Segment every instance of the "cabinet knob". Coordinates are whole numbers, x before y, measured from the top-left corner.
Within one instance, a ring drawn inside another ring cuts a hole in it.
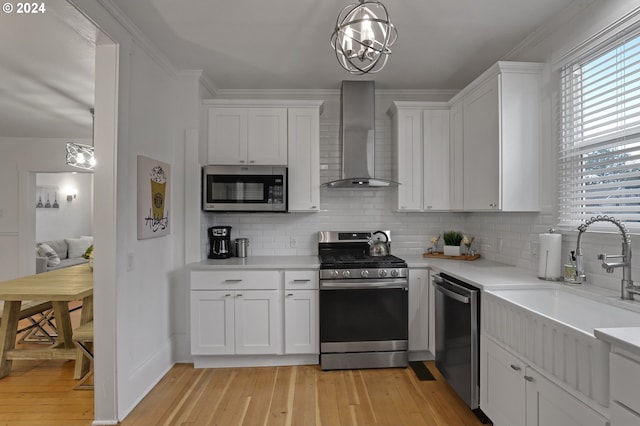
[[[239,163],[245,163],[245,160],[239,160]]]
[[[524,379],[529,382],[534,382],[534,381],[533,377],[529,376],[524,376]]]
[[[228,293],[224,295],[226,296],[224,297],[229,297],[232,295]]]
[[[511,364],[510,367],[515,371],[521,371],[521,367],[517,366],[518,365]]]
[[[497,204],[495,203],[491,203],[488,205],[492,208],[498,207],[497,206]]]
[[[432,206],[430,205],[425,207],[428,209],[432,209]]]
[[[236,297],[241,297],[244,295],[242,293],[238,293],[237,292]]]
[[[314,209],[318,208],[316,207],[318,206],[313,205],[309,208]]]
[[[250,160],[249,163],[255,163],[255,160]]]
[[[285,296],[290,297],[294,296],[293,295],[293,293],[289,293]]]

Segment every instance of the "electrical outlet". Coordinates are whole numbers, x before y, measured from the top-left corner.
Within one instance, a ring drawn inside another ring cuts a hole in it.
[[[290,246],[291,248],[295,248],[297,245],[297,241],[295,237],[290,237]]]

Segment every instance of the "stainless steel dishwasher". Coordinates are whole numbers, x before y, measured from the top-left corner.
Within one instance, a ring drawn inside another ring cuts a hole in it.
[[[435,291],[435,317],[436,367],[451,386],[472,410],[479,408],[479,290],[471,285],[441,273],[433,276],[433,283]]]

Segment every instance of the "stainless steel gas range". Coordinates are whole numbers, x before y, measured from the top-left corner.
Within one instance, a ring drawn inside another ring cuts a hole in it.
[[[397,367],[406,367],[408,363],[408,270],[404,260],[390,254],[391,231],[359,232],[342,232],[324,231],[319,233],[320,277],[320,361],[322,370]],[[386,250],[379,250],[381,243],[386,243]]]

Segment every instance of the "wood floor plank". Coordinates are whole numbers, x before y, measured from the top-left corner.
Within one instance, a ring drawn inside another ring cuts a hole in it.
[[[420,382],[411,369],[397,369],[322,371],[318,366],[266,367],[199,370],[189,365],[176,365],[120,425],[125,426],[159,425],[202,426],[216,425],[279,426],[367,426],[371,425],[394,426],[402,425],[415,426],[439,426],[464,425],[477,426],[482,424],[444,380],[431,361],[426,364],[437,380]]]

